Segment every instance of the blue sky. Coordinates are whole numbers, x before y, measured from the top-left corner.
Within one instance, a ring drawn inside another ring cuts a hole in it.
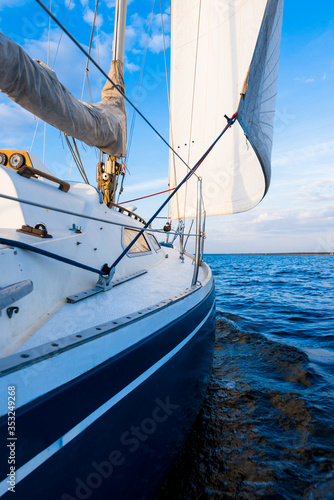
[[[236,215],[213,217],[208,220],[207,229],[206,251],[220,253],[249,252],[334,251],[334,124],[334,1],[320,0],[317,4],[303,0],[285,0],[272,167],[272,183],[267,197],[252,211]],[[142,121],[140,117],[136,117],[133,138],[127,165],[129,170],[123,201],[165,189],[168,175],[168,150]],[[168,112],[161,33],[160,4],[156,1],[152,21],[143,81],[137,105],[164,137],[168,139]],[[32,57],[47,62],[48,35],[49,20],[35,1],[13,0],[0,0],[0,30],[23,46]],[[135,101],[152,0],[132,1],[128,5],[125,64],[126,92]],[[35,118],[19,108],[6,97],[0,95],[0,130],[3,148],[11,147],[30,150],[37,122]],[[77,98],[81,98],[86,60],[67,37],[63,34],[54,67],[59,78]],[[52,7],[59,19],[64,22],[68,8],[66,26],[84,46],[88,45],[95,0],[52,0]],[[46,134],[45,163],[59,177],[81,180],[57,131],[48,126]],[[110,63],[114,10],[114,0],[100,0],[99,19],[99,51],[94,37],[93,55],[100,58],[101,66],[107,71]],[[81,151],[88,176],[93,183],[95,176],[96,153],[85,145]],[[139,213],[147,218],[163,200],[163,195],[137,203]],[[49,66],[52,66],[61,34],[59,29],[51,22]],[[43,159],[44,125],[39,123],[32,151]],[[100,78],[97,72],[91,67],[90,78],[95,102],[100,99]],[[169,46],[169,2],[162,1],[167,47]],[[83,100],[90,101],[86,83]],[[129,130],[133,111],[128,110]],[[50,0],[45,0],[45,5],[50,5]]]

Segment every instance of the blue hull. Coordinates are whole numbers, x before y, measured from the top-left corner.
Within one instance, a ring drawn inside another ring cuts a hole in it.
[[[196,417],[211,369],[214,343],[214,288],[204,300],[181,318],[87,373],[18,410],[16,417],[17,440],[16,447],[16,469],[27,469],[30,461],[31,470],[15,487],[15,498],[27,500],[50,499],[72,500],[99,499],[148,499],[153,497],[167,473]],[[158,364],[161,359],[166,360],[139,384],[122,396],[122,390]],[[86,420],[92,419],[83,430],[64,444],[61,439],[70,434],[77,425]],[[1,419],[1,443],[7,442],[7,417]],[[43,460],[43,453],[58,442],[59,450]],[[115,403],[94,420],[93,416],[102,407],[115,399]],[[8,466],[6,462],[1,468],[1,479],[7,476]]]

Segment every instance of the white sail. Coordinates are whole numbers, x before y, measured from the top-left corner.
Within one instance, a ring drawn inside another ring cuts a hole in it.
[[[280,48],[280,43],[282,24],[283,0],[269,0],[267,6],[248,76],[243,91],[238,110],[238,120],[245,132],[257,156],[262,167],[266,182],[265,194],[269,186],[270,178],[270,168],[273,134],[275,109]]]
[[[0,32],[0,89],[21,106],[43,120],[69,135],[84,142],[90,146],[96,146],[104,152],[117,157],[126,156],[126,115],[124,99],[108,80],[103,90],[101,103],[90,104],[79,101],[60,83],[55,72],[29,57],[21,47]],[[124,92],[123,65],[122,61],[113,61],[110,69],[109,76]]]
[[[245,117],[252,107],[248,104],[255,99],[259,106],[263,98],[257,92],[262,91],[259,84],[251,83],[255,73],[261,72],[263,82],[271,70],[250,67],[256,46],[261,64],[270,62],[270,48],[275,47],[275,61],[278,57],[283,0],[185,0],[181,2],[173,0],[171,11],[171,120],[170,135],[172,145],[190,167],[195,164],[216,139],[227,123],[224,115],[232,116],[238,109],[239,101],[249,72],[248,89],[253,94],[250,100],[247,95],[240,109],[243,123],[249,136],[248,142],[239,123],[235,123],[220,140],[196,173],[203,178],[203,192],[204,204],[207,215],[229,214],[248,210],[261,201],[267,189],[270,177],[270,160],[264,168],[258,156],[259,144],[255,152],[249,142],[254,145],[252,129],[263,126],[259,123],[252,124]],[[193,175],[172,202],[172,220],[181,217],[194,217],[196,213],[196,179]],[[187,173],[187,168],[171,154],[170,158],[169,177],[170,186],[174,188]],[[270,158],[272,134],[272,128],[264,133],[269,135],[265,147]],[[274,95],[276,91],[276,79],[271,86]],[[274,116],[272,112],[268,123],[272,124]],[[265,15],[268,9],[275,17]],[[269,31],[273,37],[266,40]],[[272,75],[276,77],[276,65]],[[257,134],[260,141],[263,135]],[[260,28],[263,36],[259,37]],[[263,112],[258,108],[258,114]]]

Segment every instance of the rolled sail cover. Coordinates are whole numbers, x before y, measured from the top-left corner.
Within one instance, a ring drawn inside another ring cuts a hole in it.
[[[0,90],[21,106],[46,122],[67,134],[91,146],[95,146],[104,152],[117,157],[126,156],[126,115],[124,98],[108,80],[102,92],[102,102],[91,104],[79,101],[60,83],[54,71],[31,59],[21,47],[0,32]],[[122,61],[113,61],[110,68],[109,77],[124,93],[123,65]]]
[[[208,215],[230,214],[249,210],[260,202],[267,190],[270,178],[270,160],[274,100],[276,79],[266,91],[266,76],[261,76],[263,84],[252,85],[251,80],[255,74],[268,75],[269,82],[272,67],[266,71],[261,65],[271,63],[271,52],[273,48],[275,60],[273,75],[277,78],[277,56],[279,48],[283,0],[182,0],[171,0],[171,113],[170,140],[176,151],[190,167],[194,166],[219,135],[226,125],[225,114],[230,117],[238,110],[241,95],[244,91],[248,76],[248,87],[257,106],[265,99],[270,99],[270,119],[264,120],[263,107],[258,114],[261,119],[252,124],[244,118],[246,114],[254,117],[250,99],[246,96],[241,111],[242,121],[247,129],[247,141],[241,124],[236,122],[221,138],[196,172],[203,180],[203,191],[204,209]],[[196,216],[197,179],[193,175],[172,201],[172,218]],[[171,152],[169,166],[169,182],[171,187],[176,186],[187,173],[187,168]],[[263,135],[256,132],[259,138],[268,135],[265,147],[268,151],[265,169],[259,158],[258,150],[253,148],[253,131],[261,126],[263,121],[268,121]],[[273,19],[265,13],[275,5],[274,30],[267,28],[268,20],[272,24]],[[260,29],[275,36],[270,42],[265,36],[259,37]],[[262,55],[259,61],[255,61],[254,54],[256,46]],[[250,68],[254,61],[260,66]],[[245,110],[246,98],[249,109]],[[263,88],[266,94],[262,97]]]

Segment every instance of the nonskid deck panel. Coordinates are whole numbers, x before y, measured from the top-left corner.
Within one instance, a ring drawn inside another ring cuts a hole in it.
[[[125,316],[120,317],[113,320],[62,338],[58,339],[57,344],[53,342],[22,351],[2,359],[0,359],[0,376],[2,376],[30,365],[34,363],[54,356],[69,349],[83,344],[89,341],[103,336],[118,330],[133,323],[162,310],[170,305],[174,304],[186,297],[191,295],[200,289],[202,285],[198,285],[192,288],[189,288],[169,298],[138,311]]]
[[[74,334],[80,334],[81,331],[97,327],[102,324],[116,321],[121,317],[128,317],[156,304],[174,297],[190,289],[193,269],[192,258],[186,256],[183,264],[179,257],[179,252],[175,249],[163,250],[168,257],[163,259],[159,263],[148,269],[146,273],[130,281],[125,282],[110,290],[88,298],[75,304],[65,304],[31,337],[21,346],[17,352],[21,352],[49,343],[57,343],[62,338]],[[200,282],[204,283],[207,273],[202,266],[200,272]],[[136,257],[140,262],[143,257]]]

